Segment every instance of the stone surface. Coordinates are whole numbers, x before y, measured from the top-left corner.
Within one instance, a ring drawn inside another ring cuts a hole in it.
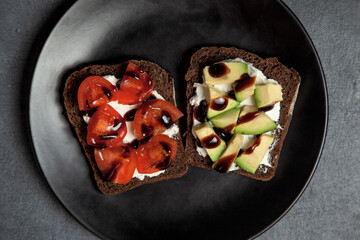
[[[285,2],[300,20],[312,39],[321,59],[327,80],[329,100],[329,123],[326,144],[317,170],[304,194],[290,211],[277,224],[257,239],[360,239],[360,161],[360,127],[358,118],[360,114],[360,2],[356,0],[303,1],[287,0]],[[3,112],[0,116],[0,131],[2,148],[0,152],[0,192],[0,225],[1,239],[99,239],[74,219],[61,205],[43,178],[41,172],[34,162],[29,138],[24,138],[26,128],[26,101],[20,97],[26,95],[35,61],[46,38],[49,33],[39,29],[51,29],[56,22],[71,4],[72,1],[54,0],[44,0],[38,1],[2,0],[0,4],[0,59],[1,63],[0,74],[0,108]]]
[[[360,1],[311,1],[284,1],[297,16],[311,37],[321,59],[327,82],[329,101],[329,121],[326,142],[320,162],[310,184],[298,202],[282,220],[258,239],[360,239],[360,180],[359,176],[360,168],[360,128],[359,124],[360,108],[360,19]]]

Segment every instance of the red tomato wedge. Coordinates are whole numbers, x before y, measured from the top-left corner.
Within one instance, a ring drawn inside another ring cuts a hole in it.
[[[127,129],[125,121],[123,117],[112,107],[108,103],[99,107],[96,112],[92,115],[88,123],[87,132],[87,144],[92,146],[99,147],[112,146],[117,145],[122,142],[127,133]]]
[[[132,179],[136,166],[135,150],[130,147],[124,146],[120,146],[116,147],[108,147],[103,149],[95,148],[94,151],[95,159],[98,167],[104,179],[109,182],[121,184],[126,184]]]
[[[139,173],[153,173],[168,168],[171,164],[176,155],[177,149],[177,142],[166,135],[160,134],[156,135],[147,142],[139,146],[136,151],[137,155],[137,169]]]
[[[151,78],[142,68],[131,62],[130,61],[126,69],[119,88],[113,96],[112,100],[117,100],[119,104],[125,104],[129,105],[138,103],[148,98],[153,90],[153,82]]]
[[[79,109],[82,111],[87,111],[95,108],[101,105],[108,103],[110,98],[111,98],[116,90],[115,86],[105,79],[99,76],[90,76],[85,79],[80,85],[78,89],[78,95],[77,93]]]
[[[154,99],[146,102],[140,106],[136,112],[134,119],[134,133],[137,139],[140,140],[150,137],[156,134],[164,132],[168,128],[178,119],[183,116],[183,113],[172,104],[164,100],[158,99]]]

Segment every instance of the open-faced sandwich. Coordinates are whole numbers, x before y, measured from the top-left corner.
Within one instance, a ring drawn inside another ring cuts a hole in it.
[[[252,53],[232,47],[203,47],[192,55],[189,68],[185,77],[187,84],[188,117],[187,115],[188,130],[185,149],[190,159],[190,164],[197,167],[213,169],[223,173],[231,171],[253,178],[266,181],[272,178],[275,174],[281,149],[289,126],[300,83],[300,76],[294,69],[288,68],[282,64],[275,58],[263,59]]]
[[[184,115],[175,107],[175,102],[173,78],[170,73],[155,63],[147,61],[130,60],[116,65],[95,65],[86,67],[71,74],[67,80],[63,94],[67,116],[74,129],[93,170],[96,182],[101,192],[108,194],[114,194],[126,191],[147,183],[151,183],[181,176],[187,172],[188,164],[185,160],[182,142],[177,120]]]

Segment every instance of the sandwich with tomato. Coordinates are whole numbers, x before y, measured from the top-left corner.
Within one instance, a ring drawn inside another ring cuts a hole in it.
[[[153,62],[133,60],[114,65],[91,65],[71,74],[67,80],[63,94],[64,104],[68,118],[75,131],[81,145],[94,173],[95,180],[100,191],[105,194],[115,194],[129,190],[144,184],[180,177],[186,173],[188,168],[177,120],[184,115],[176,106],[174,96],[173,78],[169,72]]]

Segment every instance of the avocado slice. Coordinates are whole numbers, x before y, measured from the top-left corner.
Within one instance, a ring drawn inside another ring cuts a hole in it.
[[[256,139],[255,140],[252,145],[245,150],[235,161],[239,167],[246,171],[251,173],[254,174],[258,168],[265,155],[271,144],[274,138],[273,136],[262,134]]]
[[[240,112],[240,108],[233,108],[235,109],[231,109],[212,118],[211,117],[211,121],[215,127],[223,129],[232,134],[234,133],[234,131]]]
[[[258,85],[255,87],[254,96],[256,104],[257,107],[260,108],[268,106],[274,104],[283,100],[282,96],[281,85],[277,84],[266,84],[264,85]]]
[[[256,76],[252,77],[250,77],[243,79],[237,80],[239,81],[234,82],[234,89],[235,97],[238,102],[241,102],[245,100],[254,94],[255,86]]]
[[[268,116],[263,112],[258,110],[257,107],[253,106],[244,106],[244,107],[239,116],[239,118],[237,122],[237,126],[235,128],[235,132],[240,134],[249,135],[256,135],[260,134],[276,129],[277,126],[275,122]]]
[[[212,127],[208,122],[203,122],[205,123],[199,124],[194,126],[193,129],[195,133],[199,139],[201,144],[205,149],[212,161],[215,162],[220,156],[226,147],[226,145],[225,141],[218,136]]]
[[[206,66],[203,70],[204,83],[208,85],[225,84],[230,84],[239,79],[244,73],[248,73],[248,67],[246,63],[242,62],[219,62],[221,63],[216,63],[210,66]]]
[[[234,134],[230,141],[229,141],[227,146],[225,150],[221,155],[217,161],[212,165],[212,168],[219,172],[223,173],[227,173],[237,156],[239,152],[243,142],[243,136],[240,134]]]
[[[237,107],[240,103],[226,94],[226,93],[214,87],[210,86],[209,87],[209,96],[210,100],[208,105],[207,116],[210,119],[226,111]]]

